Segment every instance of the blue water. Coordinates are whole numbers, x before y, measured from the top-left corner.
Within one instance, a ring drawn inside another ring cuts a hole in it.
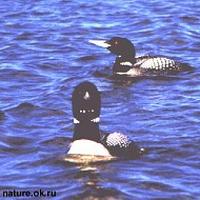
[[[200,161],[199,157],[200,147],[200,60],[199,52],[200,42],[200,1],[187,0],[183,1],[165,1],[153,0],[145,1],[117,0],[113,1],[53,0],[23,1],[9,1],[1,1],[0,8],[0,131],[0,187],[3,191],[7,189],[26,190],[53,190],[57,192],[57,199],[174,199],[189,200],[200,199]],[[74,86],[85,80],[89,80],[96,84],[102,95],[101,129],[109,132],[120,131],[132,138],[139,145],[148,149],[148,153],[135,160],[113,162],[96,164],[85,168],[67,163],[64,159],[73,131],[71,104],[71,94]],[[150,54],[154,55],[160,54],[172,57],[179,61],[186,62],[194,67],[194,71],[171,78],[151,78],[122,83],[97,75],[99,73],[111,73],[114,56],[105,50],[87,43],[89,39],[109,39],[114,36],[128,37],[135,44],[137,55]]]

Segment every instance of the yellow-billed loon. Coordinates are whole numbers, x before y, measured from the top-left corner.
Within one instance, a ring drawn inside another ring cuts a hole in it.
[[[113,37],[112,39],[105,41],[107,40],[89,40],[90,43],[106,48],[112,53],[116,55],[117,55],[113,68],[113,74],[116,75],[124,75],[133,77],[138,76],[142,76],[149,75],[147,76],[156,75],[160,75],[173,74],[178,72],[183,71],[191,70],[192,68],[187,64],[178,62],[172,59],[162,56],[148,56],[150,55],[144,56],[136,57],[135,48],[131,41],[125,38],[117,37]]]
[[[99,129],[101,103],[100,93],[97,89],[95,85],[90,82],[86,81],[87,82],[83,82],[77,86],[75,88],[72,95],[72,106],[74,118],[74,131],[73,140],[68,151],[68,155],[81,155],[104,156],[108,156],[124,158],[134,158],[138,156],[144,152],[144,148],[139,148],[136,144],[125,135],[119,132],[115,132],[110,134],[106,133],[101,133]]]

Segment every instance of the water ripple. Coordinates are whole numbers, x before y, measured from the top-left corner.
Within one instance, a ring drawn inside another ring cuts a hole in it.
[[[0,48],[1,52],[0,59],[0,132],[0,148],[1,166],[0,185],[1,189],[57,190],[57,198],[65,199],[197,199],[200,194],[199,190],[200,186],[199,172],[200,164],[198,155],[200,139],[199,135],[200,125],[200,86],[199,27],[200,23],[199,14],[199,1],[174,1],[162,2],[157,0],[143,1],[118,0],[114,1],[90,1],[45,0],[28,2],[18,1],[5,1],[0,6]],[[73,165],[68,163],[64,160],[73,132],[71,104],[71,94],[74,86],[85,80],[89,80],[97,85],[102,95],[101,129],[110,132],[119,131],[126,134],[140,145],[147,148],[148,153],[136,160],[101,163],[87,166]],[[107,51],[89,44],[88,39],[108,39],[114,36],[128,37],[134,44],[138,55],[151,54],[165,55],[187,63],[194,67],[193,71],[176,76],[163,78],[159,77],[134,79],[123,81],[111,78],[114,56]]]

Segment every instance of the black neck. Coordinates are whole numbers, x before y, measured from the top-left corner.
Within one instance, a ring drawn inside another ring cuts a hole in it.
[[[98,142],[100,141],[100,140],[99,123],[97,123],[89,121],[84,121],[77,124],[74,124],[74,131],[73,142],[74,140],[85,139],[90,140]]]
[[[125,56],[120,56],[116,57],[115,63],[113,67],[113,71],[114,73],[121,72],[126,72],[133,67],[126,65],[128,66],[124,66],[119,63],[125,62],[129,62],[133,64],[136,62],[135,58],[133,56],[129,57]]]
[[[131,55],[131,56],[120,55],[116,57],[116,61],[117,60],[120,62],[133,62],[131,63],[135,62],[135,57]]]

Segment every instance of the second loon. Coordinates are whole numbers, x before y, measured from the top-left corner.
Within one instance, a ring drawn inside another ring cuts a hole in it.
[[[74,130],[73,141],[70,145],[70,148],[67,155],[88,155],[92,156],[117,157],[123,158],[130,159],[137,157],[145,152],[145,148],[140,148],[130,139],[125,135],[121,133],[116,132],[112,133],[102,133],[99,129],[101,102],[100,92],[97,89],[95,85],[87,81],[82,83],[75,87],[72,97],[72,106],[74,118]]]
[[[172,59],[166,57],[160,56],[148,56],[150,55],[144,56],[136,57],[135,47],[134,46],[131,42],[131,41],[125,38],[119,37],[114,37],[109,40],[105,41],[106,40],[89,40],[90,43],[106,48],[112,53],[116,55],[117,55],[113,68],[113,74],[116,75],[124,75],[132,77],[142,76],[159,75],[163,75],[176,73],[182,71],[187,71],[193,69],[187,64],[178,62]]]

